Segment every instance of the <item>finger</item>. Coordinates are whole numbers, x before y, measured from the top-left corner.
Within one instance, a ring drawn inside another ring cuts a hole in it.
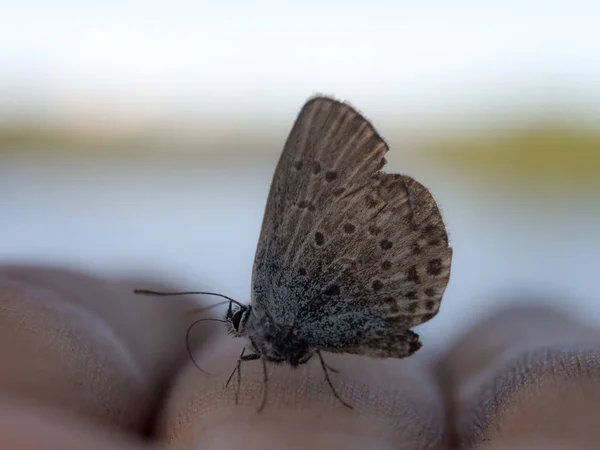
[[[167,382],[185,357],[185,330],[192,319],[183,313],[194,305],[190,299],[178,298],[171,299],[133,295],[130,286],[119,285],[70,271],[27,267],[1,267],[0,273],[0,394],[29,400],[70,411],[76,415],[140,431],[144,430],[153,416]]]
[[[134,438],[108,430],[92,426],[86,422],[62,416],[54,411],[50,412],[39,408],[26,407],[7,403],[0,403],[0,448],[30,450],[38,449],[55,450],[70,449],[105,450],[138,450],[154,448]]]
[[[472,330],[450,350],[439,366],[450,402],[457,442],[460,448],[517,448],[512,445],[517,441],[533,444],[536,440],[550,439],[557,443],[572,442],[578,443],[573,448],[586,448],[588,444],[595,448],[600,437],[600,415],[598,409],[600,402],[600,332],[562,314],[548,309],[531,307],[511,309],[495,316]]]
[[[294,369],[287,365],[268,364],[268,393],[264,410],[256,412],[261,400],[263,385],[262,361],[258,360],[242,363],[239,405],[235,405],[236,376],[226,389],[224,384],[237,362],[243,343],[228,336],[222,336],[211,342],[209,349],[197,355],[198,364],[217,375],[212,377],[204,375],[190,366],[176,382],[163,411],[157,432],[161,438],[179,447],[268,449],[283,448],[295,449],[316,448],[439,448],[443,445],[444,413],[441,397],[430,370],[416,356],[402,360],[379,360],[363,357],[323,353],[324,360],[340,372],[329,376],[340,397],[352,405],[353,409],[346,408],[335,398],[325,380],[320,361],[315,356],[306,364]]]

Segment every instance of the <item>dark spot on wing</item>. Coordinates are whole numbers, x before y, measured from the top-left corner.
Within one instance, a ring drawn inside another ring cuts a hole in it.
[[[339,296],[341,291],[339,285],[330,285],[323,293],[323,295],[330,296]]]
[[[393,247],[393,243],[390,241],[386,239],[380,241],[380,245],[381,249],[386,250],[388,250],[392,248]]]
[[[356,229],[356,227],[351,223],[346,223],[343,228],[344,228],[345,233],[350,234],[354,233]]]
[[[435,306],[436,302],[432,300],[430,300],[425,303],[426,310],[427,309],[429,311],[433,310]]]
[[[374,280],[371,285],[372,289],[376,292],[382,289],[383,285],[383,283],[379,280]]]
[[[325,178],[327,182],[330,182],[335,180],[338,176],[337,172],[333,171],[327,171],[325,175]]]
[[[390,312],[395,313],[399,312],[399,310],[397,302],[393,297],[385,297],[383,301],[388,305]]]
[[[321,172],[321,165],[317,162],[315,161],[312,166],[312,173],[316,175],[317,174]]]
[[[382,187],[390,191],[396,188],[398,184],[397,179],[397,177],[392,175],[387,175],[382,178],[380,183]]]
[[[414,265],[407,270],[406,275],[406,281],[410,281],[416,283],[416,284],[420,284],[420,279],[418,275],[416,266]]]
[[[324,237],[323,233],[319,232],[316,232],[315,235],[315,242],[318,246],[322,246],[324,243]]]
[[[371,235],[376,236],[380,234],[382,230],[380,227],[374,226],[370,226],[368,229],[368,231]]]
[[[423,238],[427,238],[428,236],[432,236],[436,234],[437,232],[437,228],[436,226],[432,224],[427,224],[429,225],[425,226],[421,235]]]
[[[432,287],[428,288],[424,291],[427,296],[429,297],[433,297],[437,295],[437,292],[435,288],[430,288]]]
[[[302,267],[298,269],[298,274],[301,276],[305,276],[307,273],[306,269]]]
[[[301,161],[296,161],[294,164],[294,168],[299,171],[300,170],[301,170],[303,166],[303,162]]]
[[[381,263],[381,269],[384,270],[390,270],[392,266],[392,263],[390,261],[386,260]]]
[[[444,231],[443,226],[442,227],[431,224],[428,224],[423,230],[419,238],[427,241],[429,245],[433,246],[438,245],[442,242],[447,243],[447,236]]]
[[[414,303],[410,303],[407,307],[407,311],[411,313],[415,313],[417,310],[418,306],[418,302],[412,302]]]
[[[313,210],[314,212],[315,208],[313,204],[310,201],[306,200],[300,200],[302,201],[298,202],[297,206],[302,209],[307,209],[312,212]]]
[[[417,299],[417,295],[418,295],[417,291],[410,291],[408,292],[407,292],[403,295],[408,299],[413,300]]]
[[[438,275],[441,273],[442,269],[442,260],[438,258],[430,261],[429,262],[427,268],[427,273],[431,275]]]
[[[377,199],[371,194],[370,194],[365,197],[365,200],[368,208],[372,209],[378,206],[379,203]]]

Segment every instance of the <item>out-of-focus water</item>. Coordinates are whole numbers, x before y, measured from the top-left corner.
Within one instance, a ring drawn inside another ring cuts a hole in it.
[[[203,160],[202,156],[182,157],[69,159],[11,157],[0,158],[0,263],[22,262],[70,266],[100,274],[123,276],[145,275],[184,289],[205,289],[220,292],[241,300],[249,299],[251,269],[265,203],[276,159],[253,162]],[[551,191],[543,202],[524,192],[499,186],[483,186],[456,172],[413,162],[405,166],[391,164],[387,171],[400,171],[416,178],[431,189],[443,211],[454,251],[452,274],[438,317],[417,329],[428,346],[443,346],[464,330],[465,326],[506,302],[534,302],[555,305],[595,323],[600,323],[600,305],[595,284],[600,274],[600,203],[574,199],[553,208]]]

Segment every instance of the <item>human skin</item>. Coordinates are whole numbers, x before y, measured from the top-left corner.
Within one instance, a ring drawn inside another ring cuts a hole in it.
[[[323,354],[328,364],[340,371],[331,378],[340,395],[355,407],[351,410],[338,403],[326,384],[317,357],[298,369],[270,364],[267,405],[262,412],[256,413],[264,383],[260,360],[243,363],[239,404],[235,405],[236,376],[228,388],[223,388],[244,343],[225,334],[219,322],[204,322],[194,330],[192,343],[196,362],[213,376],[201,373],[191,362],[185,348],[185,331],[194,319],[185,312],[198,306],[190,297],[152,297],[132,295],[131,287],[162,288],[141,280],[127,282],[101,279],[62,269],[5,266],[0,271],[0,448],[45,448],[134,449],[151,448],[330,449],[455,448],[518,449],[596,448],[600,435],[600,332],[546,308],[515,308],[504,311],[466,333],[450,350],[431,363],[426,342],[418,354],[402,360],[377,360],[359,356]]]

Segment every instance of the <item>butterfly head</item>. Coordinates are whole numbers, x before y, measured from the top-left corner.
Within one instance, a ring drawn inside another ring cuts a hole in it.
[[[229,307],[225,318],[229,333],[236,337],[244,337],[249,339],[251,348],[267,360],[276,363],[287,363],[294,367],[306,363],[313,355],[315,350],[310,348],[298,334],[298,328],[294,326],[288,326],[274,323],[270,317],[255,312],[250,305],[237,305],[236,309]]]
[[[229,333],[237,337],[242,337],[246,335],[246,326],[252,313],[252,306],[240,304],[234,309],[231,303],[227,311],[225,319]]]

